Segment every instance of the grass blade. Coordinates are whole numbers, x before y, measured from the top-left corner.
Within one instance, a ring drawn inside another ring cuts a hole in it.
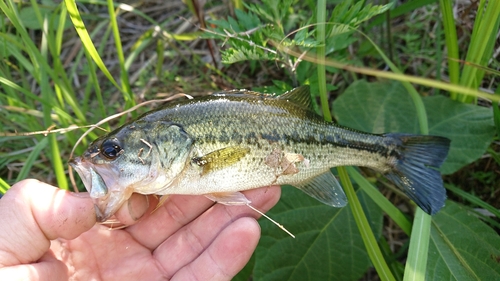
[[[425,275],[427,263],[429,242],[430,238],[431,217],[421,209],[417,208],[410,238],[410,245],[408,253],[408,259],[406,263],[404,278],[405,281],[414,280],[425,280]],[[421,134],[426,135],[429,133],[427,114],[421,97],[419,94],[409,81],[404,81],[403,79],[402,83],[407,90],[415,105],[418,120]],[[393,64],[370,38],[367,39],[369,40],[377,50],[385,62],[387,63],[391,70],[397,74],[402,74],[402,72]]]
[[[10,187],[11,186],[0,177],[0,192],[1,194],[5,194]]]
[[[45,149],[49,142],[48,138],[44,137],[40,142],[38,142],[30,153],[16,179],[16,182],[20,181],[26,178],[34,163],[43,149]]]
[[[79,12],[76,5],[76,2],[71,0],[64,0],[65,3],[72,22],[83,44],[96,64],[113,85],[118,89],[122,90],[104,64],[92,41]]]
[[[120,35],[118,28],[117,17],[114,9],[113,0],[107,0],[108,7],[108,11],[110,16],[110,21],[113,33],[116,49],[117,56],[119,60],[120,70],[120,77],[122,88],[123,95],[125,102],[125,107],[128,108],[135,106],[135,101],[131,90],[128,76],[127,71],[125,65],[125,61]],[[133,116],[137,114],[132,113]]]
[[[407,235],[410,235],[412,224],[400,210],[396,207],[384,196],[365,178],[355,169],[352,167],[347,167],[347,170],[350,176],[353,178],[363,191],[367,193],[371,198]]]
[[[55,134],[49,134],[47,137],[50,143],[50,150],[51,160],[56,177],[59,188],[68,189],[68,184],[62,163],[62,158],[60,154],[58,143]],[[42,96],[43,99],[55,102],[54,98],[54,94],[50,86],[47,72],[42,66],[39,71],[40,71],[40,84]],[[49,19],[45,18],[43,24],[43,33],[41,45],[41,53],[43,57],[48,57],[48,36],[49,32],[48,27],[48,20]],[[52,108],[52,104],[43,106],[44,123],[47,128],[53,125],[51,116]]]
[[[417,207],[413,224],[407,261],[405,266],[404,281],[425,280],[425,274],[426,270],[428,253],[430,234],[431,216],[427,214],[421,209]]]
[[[345,167],[338,167],[337,169],[343,186],[350,204],[349,205],[353,213],[356,223],[369,256],[381,280],[395,280],[388,266],[378,245],[374,235],[355,192]],[[328,123],[332,121],[326,89],[325,51],[325,34],[326,8],[326,0],[318,0],[317,5],[317,40],[321,43],[317,50],[317,58],[318,62],[317,66],[318,80],[318,84],[322,110],[324,118]]]
[[[318,0],[317,7],[317,20],[318,24],[317,29],[317,37],[320,45],[317,49],[317,56],[318,64],[317,62],[318,84],[319,91],[320,93],[321,105],[324,118],[326,121],[331,122],[332,121],[332,117],[330,112],[328,98],[326,94],[327,90],[326,88],[325,61],[324,63],[326,50],[325,49],[325,32],[326,10],[326,0]]]
[[[462,197],[466,200],[486,210],[487,210],[493,214],[497,217],[500,218],[500,210],[499,210],[475,196],[469,193],[462,190],[451,184],[445,184],[445,187],[449,190],[458,195]]]
[[[349,202],[349,206],[351,209],[369,256],[381,280],[395,280],[395,279],[384,258],[373,233],[352,185],[345,167],[337,167],[341,182]]]
[[[440,0],[439,2],[442,16],[443,18],[443,22],[446,44],[448,60],[448,67],[450,82],[458,85],[460,78],[460,67],[458,62],[459,56],[457,35],[455,25],[455,20],[453,14],[453,4],[451,0]],[[455,100],[457,99],[457,92],[450,92],[451,98]]]
[[[471,88],[478,88],[484,75],[484,71],[468,63],[484,66],[488,65],[488,61],[491,57],[500,23],[500,1],[489,1],[486,7],[486,0],[482,0],[479,6],[477,15],[466,58],[467,64],[464,65],[460,82],[461,85]],[[473,98],[461,95],[459,100],[463,102],[472,102]]]

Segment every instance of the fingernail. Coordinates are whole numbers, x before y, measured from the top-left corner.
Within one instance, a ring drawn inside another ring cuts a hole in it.
[[[149,206],[149,201],[147,197],[143,195],[137,194],[134,193],[129,199],[127,205],[128,203],[128,210],[131,217],[134,221],[136,221],[140,219],[145,213]]]

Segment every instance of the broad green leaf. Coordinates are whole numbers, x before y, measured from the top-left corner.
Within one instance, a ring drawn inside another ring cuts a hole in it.
[[[332,276],[336,276],[334,280],[357,280],[362,277],[371,263],[349,207],[339,208],[334,208],[320,203],[294,188],[287,186],[283,188],[281,200],[268,214],[272,218],[282,224],[296,236],[295,240],[267,220],[262,220],[263,235],[256,251],[256,260],[253,276],[255,280],[331,280]],[[363,191],[358,190],[357,194],[377,238],[381,235],[382,215],[380,210]]]
[[[28,29],[38,30],[42,29],[41,22],[39,22],[36,16],[35,9],[33,6],[26,6],[20,10],[19,15],[21,21],[24,26]],[[43,19],[45,16],[49,17],[53,17],[54,22],[50,27],[55,30],[59,24],[59,18],[56,17],[56,14],[54,14],[55,6],[40,6],[38,8]],[[64,29],[68,28],[71,24],[67,21],[64,25]]]
[[[334,101],[333,106],[333,113],[339,124],[363,131],[374,133],[396,132],[409,133],[416,133],[419,129],[416,117],[416,110],[410,97],[401,83],[388,81],[384,82],[370,83],[364,80],[360,80],[350,85],[341,96]]]
[[[500,280],[500,237],[496,232],[466,209],[451,201],[447,201],[446,207],[433,217],[431,232],[431,239],[429,247],[429,255],[426,280]]]
[[[428,114],[430,134],[442,135],[451,139],[452,141],[447,159],[441,168],[442,174],[450,174],[456,171],[465,165],[473,162],[482,156],[493,140],[495,133],[495,128],[493,120],[493,114],[491,108],[485,108],[470,104],[465,104],[450,100],[442,96],[426,97],[424,101]]]
[[[415,108],[405,88],[398,82],[381,82],[371,83],[361,80],[354,83],[333,103],[334,115],[340,124],[359,130],[376,133],[392,132],[419,133]],[[482,156],[492,141],[495,133],[492,109],[456,102],[442,96],[435,96],[423,98],[428,117],[430,134],[444,136],[452,140],[449,153],[447,159],[440,169],[443,174],[449,174],[474,161]]]

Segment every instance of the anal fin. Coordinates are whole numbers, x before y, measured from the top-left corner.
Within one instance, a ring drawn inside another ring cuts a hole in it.
[[[252,202],[247,198],[246,198],[244,194],[240,192],[227,192],[223,193],[217,193],[205,194],[204,196],[213,201],[220,204],[232,206],[244,205],[248,205]]]
[[[347,199],[345,194],[340,184],[332,173],[329,171],[322,174],[302,183],[293,185],[305,193],[323,203],[335,207],[344,207],[347,203]]]

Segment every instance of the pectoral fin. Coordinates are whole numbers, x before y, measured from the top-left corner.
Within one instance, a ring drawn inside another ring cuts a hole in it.
[[[243,158],[250,150],[249,148],[245,148],[236,146],[228,147],[214,151],[200,157],[195,157],[191,160],[199,166],[203,168],[202,173],[206,174],[212,171],[221,169],[231,165],[237,162]]]
[[[245,197],[246,196],[239,192],[234,192],[230,193],[217,193],[207,194],[204,196],[215,202],[220,204],[233,206],[236,205],[247,205],[251,203],[251,201]]]
[[[325,204],[335,207],[344,207],[347,203],[347,199],[345,194],[340,184],[334,176],[330,171],[322,174],[307,181],[300,184],[296,184],[295,186],[310,196]]]

